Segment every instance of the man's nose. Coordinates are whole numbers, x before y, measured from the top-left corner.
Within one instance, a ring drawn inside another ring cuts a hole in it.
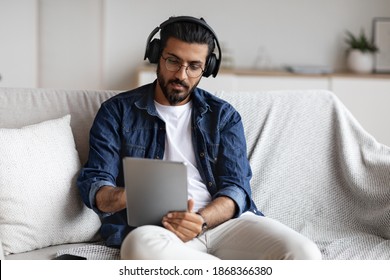
[[[181,80],[182,80],[186,79],[188,76],[186,70],[187,70],[187,66],[183,66],[185,65],[181,66],[181,68],[177,71],[175,77]]]

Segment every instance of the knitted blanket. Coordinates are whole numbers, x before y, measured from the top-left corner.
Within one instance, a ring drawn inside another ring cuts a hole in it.
[[[260,210],[267,216],[277,219],[313,240],[321,249],[324,259],[390,259],[390,148],[377,142],[357,121],[333,93],[326,91],[290,92],[249,92],[235,93],[219,92],[218,96],[230,102],[242,114],[248,145],[248,154],[253,171],[252,188],[255,201]]]

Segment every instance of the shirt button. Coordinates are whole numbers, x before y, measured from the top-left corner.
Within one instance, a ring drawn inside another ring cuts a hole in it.
[[[201,152],[200,155],[200,157],[204,157],[205,156],[204,152]]]
[[[210,187],[214,184],[212,182],[208,182],[208,186]]]

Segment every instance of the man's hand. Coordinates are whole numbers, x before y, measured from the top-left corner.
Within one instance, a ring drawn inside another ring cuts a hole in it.
[[[207,221],[208,228],[212,228],[217,226],[232,218],[236,211],[236,204],[231,198],[224,196],[216,198],[203,209],[199,210],[201,215],[192,212],[194,202],[191,198],[188,202],[188,208],[187,212],[170,212],[162,219],[163,226],[174,233],[184,242],[191,240],[197,236],[202,232],[202,224]]]
[[[174,233],[184,242],[190,241],[198,235],[202,230],[202,226],[204,222],[203,218],[199,215],[191,211],[193,210],[194,202],[191,198],[188,202],[188,208],[187,212],[171,212],[164,216],[162,222],[163,226],[167,229]]]

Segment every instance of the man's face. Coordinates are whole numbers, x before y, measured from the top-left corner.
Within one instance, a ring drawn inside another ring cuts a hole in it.
[[[200,81],[202,75],[195,78],[188,76],[187,66],[193,69],[200,66],[204,71],[208,49],[208,45],[206,44],[187,43],[175,38],[169,38],[163,51],[158,64],[157,73],[157,83],[155,99],[158,103],[165,105],[182,105],[186,103],[190,100],[192,91],[193,91]],[[181,65],[185,65],[176,71],[169,71],[166,66],[166,60],[171,61],[176,61]]]

